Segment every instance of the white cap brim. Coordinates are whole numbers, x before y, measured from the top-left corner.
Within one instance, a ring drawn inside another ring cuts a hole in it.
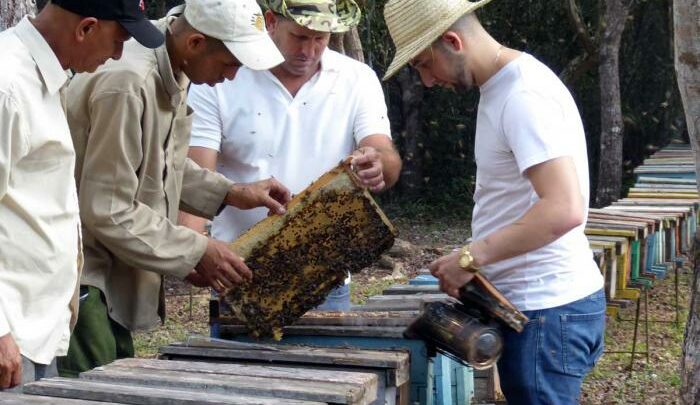
[[[265,33],[254,40],[250,40],[243,42],[223,41],[226,46],[239,61],[245,66],[253,70],[268,70],[284,62],[284,58],[270,37]]]

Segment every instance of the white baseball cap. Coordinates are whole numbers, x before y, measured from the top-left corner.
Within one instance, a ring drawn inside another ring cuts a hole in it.
[[[255,0],[186,0],[184,7],[184,17],[191,26],[199,32],[208,36],[222,41],[235,57],[244,65],[254,70],[266,70],[276,66],[283,62],[284,58],[266,31],[263,13]]]

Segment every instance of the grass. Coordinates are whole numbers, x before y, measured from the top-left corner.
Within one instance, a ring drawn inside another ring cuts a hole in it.
[[[399,278],[383,278],[372,280],[370,280],[366,283],[361,284],[354,281],[351,284],[351,302],[354,304],[364,304],[369,297],[382,294],[383,290],[395,284],[405,284],[409,280],[405,277]]]
[[[678,404],[678,390],[681,383],[679,367],[684,337],[685,324],[688,315],[687,311],[690,274],[680,275],[680,323],[678,327],[671,323],[649,323],[649,365],[645,364],[645,355],[637,355],[631,374],[629,367],[631,354],[621,354],[605,353],[584,382],[582,404]],[[654,320],[673,320],[675,316],[675,308],[672,304],[674,291],[673,276],[669,275],[650,291],[649,302],[649,319]],[[606,336],[606,351],[631,351],[634,323],[612,319],[608,322]],[[640,325],[637,350],[643,352],[647,350],[645,342],[643,325]],[[633,319],[635,308],[630,307],[621,311],[620,318]]]

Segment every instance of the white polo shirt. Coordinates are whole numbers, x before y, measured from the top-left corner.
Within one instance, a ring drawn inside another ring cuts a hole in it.
[[[363,138],[375,134],[390,135],[390,126],[382,88],[373,70],[362,63],[328,49],[322,55],[321,68],[293,97],[276,77],[268,71],[255,71],[242,67],[234,79],[211,87],[204,85],[191,87],[188,100],[195,113],[190,145],[214,149],[220,152],[217,170],[235,182],[251,182],[274,176],[294,193],[299,193],[322,174],[335,166],[352,152]],[[231,242],[253,225],[266,217],[268,209],[241,210],[227,206],[214,220],[212,232],[214,238]]]
[[[481,96],[478,108],[475,147],[477,170],[472,227],[473,239],[482,239],[492,232],[511,224],[524,215],[539,199],[531,183],[524,174],[528,168],[555,158],[569,156],[574,161],[584,206],[588,207],[589,195],[588,165],[584,130],[577,107],[568,90],[551,70],[528,54],[524,54],[504,67],[480,87]],[[591,294],[603,287],[603,278],[594,261],[584,230],[585,225],[581,225],[550,244],[525,254],[485,266],[482,271],[520,311],[552,308],[572,302]]]
[[[17,26],[0,33],[0,47],[3,51],[3,61],[0,65],[0,337],[10,332],[23,355],[38,364],[49,364],[54,356],[66,354],[70,335],[69,322],[71,318],[69,304],[77,286],[79,245],[79,225],[78,204],[74,178],[75,154],[59,91],[69,79],[47,42],[25,16]]]

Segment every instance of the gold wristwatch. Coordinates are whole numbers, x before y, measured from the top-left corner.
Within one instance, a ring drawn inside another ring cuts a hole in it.
[[[474,258],[470,251],[470,244],[463,246],[459,251],[460,255],[458,260],[458,264],[460,268],[471,273],[478,273],[480,268],[474,264]]]

